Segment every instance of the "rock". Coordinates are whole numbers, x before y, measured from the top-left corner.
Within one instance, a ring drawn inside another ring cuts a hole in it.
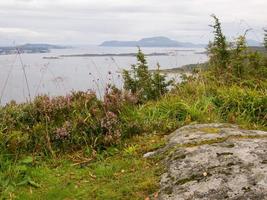
[[[236,126],[227,124],[202,124],[200,125],[190,125],[179,129],[169,136],[169,142],[166,147],[155,153],[164,157],[164,162],[166,166],[166,170],[161,178],[160,187],[159,200],[216,200],[224,199],[237,200],[262,200],[267,199],[267,132],[262,131],[242,130]]]
[[[154,156],[156,152],[149,152],[145,154],[142,156],[145,158],[153,157],[153,154]]]

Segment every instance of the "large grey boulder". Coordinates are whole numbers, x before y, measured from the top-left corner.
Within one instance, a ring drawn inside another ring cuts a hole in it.
[[[203,124],[199,125],[190,125],[179,129],[169,136],[169,141],[166,147],[150,155],[159,155],[165,157],[164,162],[166,166],[166,172],[162,175],[160,184],[161,186],[158,199],[163,200],[218,200],[222,199],[241,200],[262,200],[267,199],[267,132],[261,131],[243,130],[234,125],[224,124]]]

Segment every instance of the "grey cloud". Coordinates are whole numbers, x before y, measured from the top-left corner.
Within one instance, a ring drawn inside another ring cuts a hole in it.
[[[266,27],[266,21],[267,15],[265,11],[267,4],[266,0],[230,0],[170,0],[166,1],[158,0],[77,0],[11,0],[0,2],[0,37],[2,37],[0,44],[14,41],[25,42],[75,43],[86,44],[95,43],[99,43],[104,40],[115,39],[139,39],[140,37],[162,35],[171,37],[178,40],[198,42],[206,42],[210,39],[211,31],[208,26],[211,22],[210,14],[215,13],[221,18],[225,31],[229,37],[233,37],[250,27],[254,29],[248,36],[254,39],[261,40],[262,36],[262,27]]]

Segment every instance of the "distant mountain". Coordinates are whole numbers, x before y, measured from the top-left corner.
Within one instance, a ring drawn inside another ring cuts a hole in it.
[[[247,39],[247,45],[250,46],[258,47],[263,46],[263,43],[252,39]]]
[[[169,38],[160,36],[161,37],[158,37],[144,38],[138,41],[106,41],[101,44],[100,45],[100,46],[111,47],[134,47],[138,46],[143,47],[186,47],[190,48],[197,47],[204,47],[207,45],[201,44],[195,44],[187,42],[181,42],[170,39]]]
[[[18,49],[20,53],[46,53],[50,52],[51,49],[62,49],[69,48],[71,47],[55,45],[45,44],[23,44],[25,45],[14,46],[0,47],[0,55],[3,55],[14,54],[18,53]]]
[[[61,49],[70,48],[66,46],[55,45],[47,44],[38,43],[34,44],[29,43],[19,46],[19,48],[27,49],[30,48],[30,49],[34,48],[38,48],[51,49]]]

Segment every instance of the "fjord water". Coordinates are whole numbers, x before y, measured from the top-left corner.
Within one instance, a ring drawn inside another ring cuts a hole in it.
[[[108,83],[114,84],[121,88],[122,86],[122,80],[121,73],[122,69],[130,69],[131,65],[136,63],[136,58],[132,56],[96,57],[58,57],[61,55],[86,54],[107,54],[136,53],[138,48],[132,47],[109,47],[88,46],[84,47],[77,47],[69,49],[63,49],[53,50],[49,53],[26,54],[16,55],[0,55],[0,90],[1,104],[3,105],[12,100],[19,102],[24,102],[29,100],[29,96],[25,77],[23,71],[22,66],[24,67],[29,87],[31,98],[41,94],[46,94],[51,96],[60,95],[64,95],[74,90],[92,90],[96,92],[98,96],[103,95],[104,89]],[[154,53],[169,53],[165,56],[148,56],[147,59],[150,69],[156,69],[159,62],[161,69],[168,69],[182,66],[188,64],[204,63],[207,59],[207,55],[198,53],[204,51],[204,49],[187,48],[141,48],[145,54]],[[54,57],[54,59],[44,59],[44,57]]]

